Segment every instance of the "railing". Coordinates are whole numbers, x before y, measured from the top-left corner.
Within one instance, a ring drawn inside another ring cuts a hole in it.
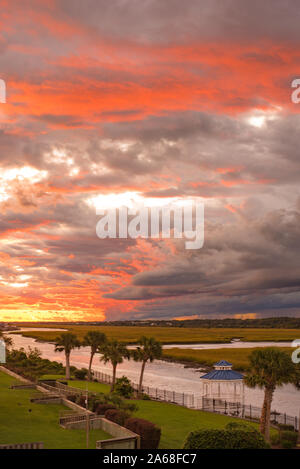
[[[225,415],[233,416],[250,420],[259,420],[261,415],[261,409],[262,408],[247,404],[242,404],[238,402],[232,402],[225,400],[209,398],[204,397],[198,400],[197,406],[202,406],[202,410],[207,411],[218,413],[221,413]],[[275,411],[271,411],[271,423],[275,425],[278,424],[290,425],[294,427],[295,430],[299,430],[299,418],[292,416],[290,416],[285,413],[281,413],[274,410]]]
[[[77,422],[86,421],[88,413],[83,413],[82,414],[64,415],[60,416],[59,420],[59,424],[62,425],[64,425],[68,423],[73,423]],[[89,414],[89,420],[93,419],[95,417],[94,414]]]
[[[10,444],[6,444],[0,445],[0,449],[43,449],[44,447],[44,443],[42,442],[31,442],[33,443],[28,443]]]
[[[166,402],[175,403],[186,407],[193,408],[195,407],[196,400],[194,394],[180,393],[174,391],[164,390],[147,386],[143,386],[143,392],[153,399],[162,401]],[[107,384],[111,384],[113,378],[109,375],[98,371],[93,371],[93,375],[94,379]],[[138,385],[135,383],[131,383],[135,391],[139,390],[138,389]]]

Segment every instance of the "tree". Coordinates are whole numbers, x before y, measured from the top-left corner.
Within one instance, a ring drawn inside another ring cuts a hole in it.
[[[94,356],[98,349],[106,343],[107,339],[105,334],[101,332],[90,330],[92,331],[88,331],[84,338],[83,345],[88,346],[90,346],[91,350],[91,352],[88,371],[88,380],[90,381],[91,380],[92,370],[91,372],[92,367],[92,363]]]
[[[152,337],[150,338],[144,336],[138,341],[138,345],[136,349],[132,351],[132,355],[135,361],[139,361],[143,363],[142,364],[139,383],[138,392],[140,395],[142,392],[142,387],[144,372],[147,361],[153,362],[156,358],[157,359],[161,358],[162,354],[162,348],[161,344]]]
[[[55,340],[55,352],[60,352],[64,351],[65,352],[66,362],[66,379],[70,379],[70,355],[71,351],[75,348],[80,348],[81,344],[76,335],[68,332],[67,333],[63,333],[58,337]]]
[[[124,344],[120,342],[116,341],[109,341],[111,342],[106,342],[103,346],[99,347],[99,351],[102,355],[99,359],[105,363],[111,362],[113,369],[113,373],[111,389],[112,393],[114,390],[116,378],[116,371],[117,365],[123,363],[124,359],[125,358],[129,359],[130,357],[129,352]]]
[[[270,439],[270,420],[271,408],[274,392],[277,386],[282,386],[283,384],[292,383],[297,385],[297,370],[295,365],[292,361],[290,356],[286,353],[277,348],[268,347],[260,350],[255,350],[249,355],[250,365],[250,370],[244,378],[245,384],[250,387],[258,387],[264,389],[264,398],[260,422],[260,430],[267,440],[268,442]]]

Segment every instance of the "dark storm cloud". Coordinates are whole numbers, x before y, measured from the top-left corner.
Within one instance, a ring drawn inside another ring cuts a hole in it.
[[[245,0],[214,0],[208,1],[190,0],[184,3],[180,0],[171,0],[163,2],[159,0],[149,0],[145,1],[135,0],[118,0],[110,4],[105,1],[87,0],[84,4],[79,0],[64,0],[60,5],[62,14],[75,21],[80,21],[95,34],[100,33],[116,39],[136,40],[147,43],[163,43],[192,41],[197,39],[206,40],[212,39],[216,40],[230,37],[239,40],[245,40],[251,38],[278,38],[282,40],[299,41],[300,37],[299,27],[300,15],[299,6],[297,0],[269,0],[262,2],[258,0],[249,1]]]

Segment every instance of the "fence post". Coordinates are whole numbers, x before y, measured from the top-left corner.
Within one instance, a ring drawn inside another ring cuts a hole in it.
[[[213,399],[213,412],[215,412],[215,399]]]
[[[183,405],[184,407],[184,402],[185,394],[183,392]]]
[[[284,413],[284,423],[286,426],[286,413]]]
[[[227,402],[225,399],[225,408],[224,413],[227,414]]]
[[[175,392],[173,390],[173,402],[175,402]]]
[[[250,413],[250,420],[252,420],[252,414],[251,409],[252,411],[251,403],[249,407]]]

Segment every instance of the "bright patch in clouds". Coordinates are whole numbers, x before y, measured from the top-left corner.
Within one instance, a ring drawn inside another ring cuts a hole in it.
[[[9,199],[10,194],[11,190],[11,184],[15,181],[27,181],[33,184],[38,182],[47,177],[48,173],[47,171],[43,170],[42,171],[29,166],[24,166],[19,168],[11,168],[2,170],[0,176],[0,202]]]

